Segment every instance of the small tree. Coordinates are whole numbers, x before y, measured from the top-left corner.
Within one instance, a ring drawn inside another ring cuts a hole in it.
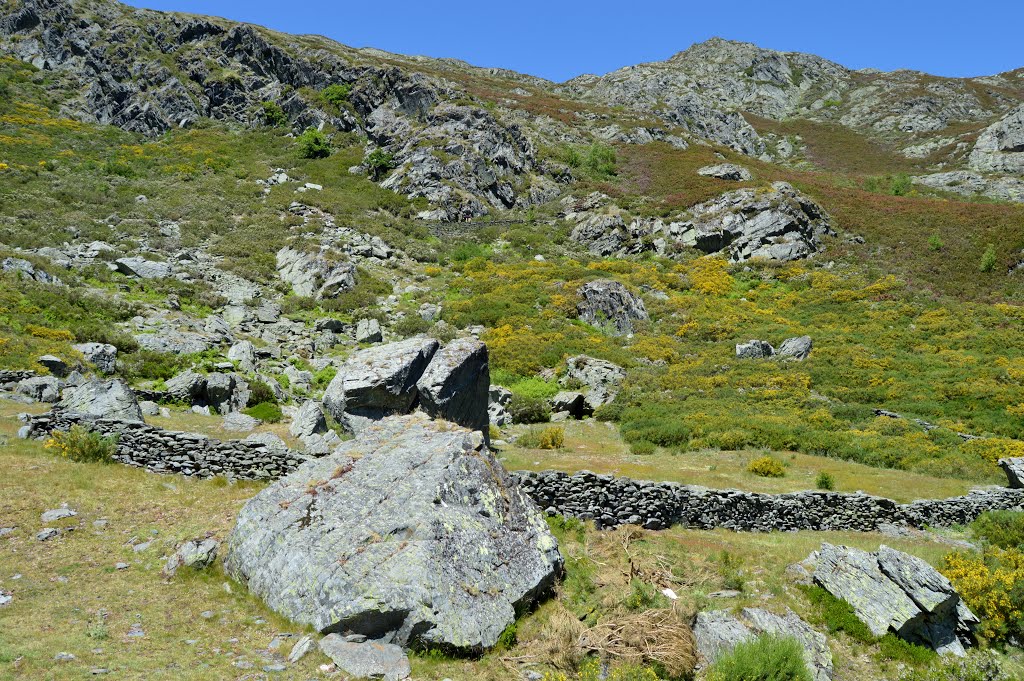
[[[980,268],[980,272],[987,273],[993,270],[996,263],[996,253],[994,245],[989,244],[983,254],[981,259]]]
[[[351,91],[351,85],[347,84],[332,84],[321,91],[320,96],[322,100],[337,107],[341,106],[348,101]]]
[[[324,133],[312,127],[308,128],[299,136],[297,141],[300,155],[304,158],[308,158],[312,159],[329,157],[331,153],[330,141]]]
[[[371,152],[364,161],[371,179],[377,180],[395,167],[394,155],[389,153],[380,148]]]
[[[262,113],[265,123],[272,127],[280,127],[288,123],[288,118],[280,106],[276,102],[268,101],[261,102]]]

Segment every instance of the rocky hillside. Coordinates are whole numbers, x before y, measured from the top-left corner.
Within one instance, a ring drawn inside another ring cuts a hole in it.
[[[770,679],[1002,680],[1021,676],[1024,475],[1024,70],[971,80],[853,70],[817,57],[713,39],[662,61],[562,83],[462,62],[348,48],[318,36],[293,36],[222,19],[135,9],[110,0],[0,0],[0,469],[0,677],[60,678],[117,672],[126,678],[325,678],[715,680],[761,679],[743,665],[787,665]]]

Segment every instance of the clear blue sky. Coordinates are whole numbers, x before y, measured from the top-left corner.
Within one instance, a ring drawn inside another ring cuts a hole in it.
[[[584,73],[604,73],[629,64],[664,59],[696,42],[715,36],[751,42],[774,49],[814,53],[853,68],[911,68],[945,76],[988,75],[1024,66],[1020,29],[1024,24],[1024,0],[931,1],[913,0],[775,0],[631,0],[627,2],[538,0],[487,1],[321,0],[129,0],[131,5],[219,16],[258,24],[289,33],[317,33],[355,47],[375,47],[398,53],[458,58],[480,66],[498,66],[559,81]]]

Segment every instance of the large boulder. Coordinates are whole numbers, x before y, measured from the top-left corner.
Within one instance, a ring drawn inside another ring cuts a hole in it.
[[[65,390],[62,401],[56,406],[62,410],[102,418],[116,419],[124,421],[143,422],[143,416],[135,394],[125,382],[119,379],[112,379],[104,381],[94,380]]]
[[[738,614],[725,610],[698,612],[693,629],[697,650],[702,666],[708,666],[739,643],[752,640],[759,635],[765,634],[796,639],[804,649],[804,660],[815,681],[828,681],[832,678],[833,668],[832,656],[825,636],[815,630],[787,607],[782,615],[760,608],[743,608]]]
[[[436,340],[420,337],[416,337],[397,342],[365,349],[356,353],[343,364],[325,391],[323,401],[326,410],[340,423],[354,430],[362,426],[366,419],[379,419],[392,414],[407,414],[415,405],[418,395],[417,384],[439,346]]]
[[[833,233],[828,215],[818,204],[785,182],[774,182],[769,189],[743,189],[729,192],[717,198],[693,207],[691,221],[670,225],[671,238],[679,244],[696,248],[708,254],[728,249],[731,262],[741,262],[755,257],[785,261],[805,258],[819,251],[821,236]]]
[[[964,644],[969,645],[971,632],[978,620],[963,603],[950,582],[923,560],[885,546],[873,553],[843,546],[835,546],[825,543],[817,554],[813,580],[832,595],[848,602],[857,616],[876,637],[891,631],[909,642],[929,647],[942,654],[965,655]]]
[[[618,394],[619,386],[625,376],[625,370],[616,364],[584,355],[580,355],[567,359],[566,372],[561,380],[562,385],[581,388],[584,393],[587,409],[592,412],[598,408],[613,401]]]
[[[97,371],[103,374],[114,374],[118,349],[111,344],[91,342],[87,343],[72,345],[73,349],[81,353],[86,361],[90,363],[95,367]]]
[[[801,361],[807,358],[811,351],[813,344],[811,336],[805,336],[790,338],[783,341],[776,352],[777,356],[783,358],[788,358]]]
[[[743,343],[736,344],[735,349],[736,357],[743,359],[758,359],[769,358],[775,356],[776,351],[770,343],[762,340],[753,339]]]
[[[1001,119],[987,128],[980,134],[969,159],[972,168],[985,172],[1024,173],[1024,104],[1021,104]]]
[[[35,376],[23,379],[17,383],[15,392],[37,402],[50,403],[56,402],[60,399],[61,381],[53,376]]]
[[[255,345],[250,341],[244,340],[236,343],[230,347],[227,354],[227,358],[238,363],[238,367],[243,371],[251,373],[256,373],[256,350]]]
[[[418,390],[421,409],[430,416],[450,421],[471,429],[487,432],[489,423],[488,406],[490,381],[488,351],[485,344],[474,338],[456,339],[436,351],[425,371],[416,384]]]
[[[244,409],[250,396],[249,384],[241,375],[233,373],[215,373],[204,375],[188,370],[177,375],[166,382],[166,391],[169,396],[192,406],[209,407],[221,414],[226,414]]]
[[[293,437],[301,438],[324,433],[328,431],[325,415],[321,403],[313,400],[308,400],[299,407],[293,419],[289,432]]]
[[[294,293],[299,296],[321,299],[332,298],[356,285],[355,266],[350,262],[332,262],[324,254],[299,251],[285,246],[276,255],[277,272],[280,279],[291,286]]]
[[[735,164],[725,163],[715,165],[702,167],[697,171],[699,175],[709,177],[732,181],[750,181],[753,177],[751,172],[745,168]]]
[[[160,261],[152,261],[139,257],[128,257],[116,260],[112,267],[117,271],[129,276],[146,279],[155,279],[168,277],[173,273],[173,268],[169,263]]]
[[[357,634],[403,646],[416,644],[477,652],[493,646],[519,610],[532,604],[550,589],[562,565],[561,555],[540,511],[494,459],[479,434],[416,414],[376,422],[326,458],[311,460],[259,493],[243,507],[228,543],[225,569],[280,614],[326,633]]]
[[[599,326],[605,326],[616,335],[628,335],[634,331],[633,321],[650,319],[642,300],[633,294],[622,284],[613,280],[601,279],[588,282],[579,288],[578,293],[581,299],[577,306],[579,317],[588,323]]]
[[[998,460],[998,465],[1003,469],[1007,477],[1009,487],[1019,489],[1024,487],[1024,458],[1019,457],[1017,458],[1006,458]]]

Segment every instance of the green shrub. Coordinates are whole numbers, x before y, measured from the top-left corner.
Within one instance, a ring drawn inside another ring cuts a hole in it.
[[[518,642],[517,631],[517,622],[513,622],[507,626],[500,635],[496,645],[499,650],[509,650],[515,647]]]
[[[45,444],[45,448],[51,450],[62,458],[81,463],[111,463],[117,447],[117,436],[105,436],[79,425],[73,425],[69,431],[54,431]]]
[[[547,400],[513,394],[507,409],[513,423],[525,424],[532,423],[541,423],[549,421],[551,414],[550,407]]]
[[[639,612],[667,606],[667,597],[660,592],[655,585],[643,581],[639,579],[633,579],[630,584],[630,593],[625,597],[624,606],[628,609],[635,612]]]
[[[553,426],[544,429],[540,434],[539,449],[561,449],[564,445],[564,428]]]
[[[908,642],[888,632],[879,641],[880,654],[882,658],[906,663],[915,666],[921,666],[929,664],[937,657],[937,653],[929,648]]]
[[[765,455],[755,459],[750,462],[747,467],[747,471],[756,475],[763,477],[783,477],[785,474],[785,469],[783,463],[777,459],[769,455]]]
[[[314,372],[314,378],[313,383],[315,387],[322,389],[326,388],[333,379],[337,373],[337,368],[332,365],[329,365],[318,371]]]
[[[309,127],[304,132],[300,134],[297,141],[300,157],[311,159],[325,158],[331,155],[331,146],[329,140],[325,134],[313,127]]]
[[[653,455],[658,447],[652,443],[641,440],[630,444],[630,449],[632,454],[640,456],[646,456]]]
[[[1012,511],[990,511],[979,516],[970,526],[973,533],[985,543],[1005,549],[1013,548],[1024,549],[1024,513]]]
[[[890,187],[890,193],[895,196],[904,196],[910,193],[912,186],[912,179],[906,174],[897,174],[892,180]]]
[[[980,263],[980,272],[987,273],[993,271],[996,263],[996,253],[994,245],[989,244],[983,254]]]
[[[288,124],[288,118],[280,106],[276,102],[268,101],[264,101],[260,105],[263,118],[266,124],[272,127],[280,127]]]
[[[411,313],[406,315],[392,325],[392,330],[401,337],[410,337],[426,333],[432,326],[432,322],[424,319],[417,313]]]
[[[724,550],[717,556],[718,570],[725,588],[739,591],[743,591],[745,587],[745,583],[742,572],[743,559],[742,557]]]
[[[262,403],[278,404],[278,400],[274,391],[264,380],[258,378],[249,381],[250,394],[247,404],[248,407],[253,407]]]
[[[795,638],[761,635],[755,639],[739,643],[730,651],[719,657],[712,666],[708,679],[715,681],[813,681],[803,657],[803,647]]]
[[[364,164],[367,168],[370,178],[376,180],[380,178],[395,167],[395,162],[394,155],[387,152],[383,149],[379,148],[372,151],[364,160]]]
[[[820,609],[824,622],[830,632],[843,631],[854,639],[867,643],[873,643],[876,639],[868,627],[856,615],[851,605],[845,601],[837,598],[824,589],[818,586],[802,586],[800,587],[811,602]]]
[[[258,419],[266,423],[279,423],[283,418],[283,414],[279,405],[271,402],[261,402],[245,409],[243,413]]]
[[[944,248],[944,243],[942,239],[938,235],[934,234],[928,238],[928,245],[931,251],[940,251]]]
[[[337,107],[343,106],[349,99],[353,87],[349,84],[333,84],[326,87],[320,93],[320,98],[324,101]]]
[[[189,366],[191,360],[185,356],[143,349],[138,351],[120,356],[118,363],[120,375],[128,380],[168,380]]]
[[[823,471],[818,474],[816,481],[816,488],[820,490],[825,490],[830,491],[835,489],[835,481],[833,475]]]
[[[999,660],[987,651],[970,651],[966,657],[962,658],[943,657],[933,661],[931,665],[924,669],[911,669],[899,677],[899,681],[1011,681],[1011,677],[1002,668]]]

